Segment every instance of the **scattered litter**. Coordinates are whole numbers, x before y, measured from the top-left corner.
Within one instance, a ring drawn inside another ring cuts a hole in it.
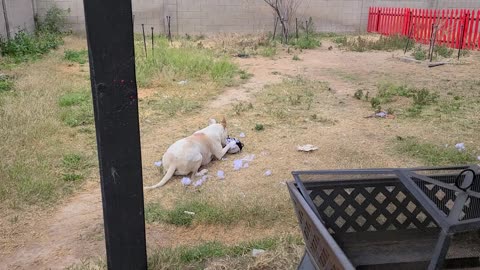
[[[250,155],[245,156],[242,160],[246,162],[252,162],[254,160],[255,156],[254,154],[250,154]]]
[[[157,167],[161,167],[162,165],[162,161],[156,161],[158,162],[154,162],[154,165]]]
[[[272,171],[271,170],[267,170],[264,174],[266,176],[268,176],[272,175]]]
[[[364,117],[367,118],[379,118],[394,119],[396,115],[390,114],[384,111],[380,111],[380,112],[375,113],[371,115]]]
[[[245,138],[246,137],[245,132],[244,134],[243,132],[239,134],[240,139],[241,138]]]
[[[238,159],[233,162],[234,168],[234,170],[240,170],[243,166],[243,161]]]
[[[249,164],[248,163],[244,163],[243,166],[243,168],[248,168],[249,166]]]
[[[194,187],[198,187],[202,185],[203,183],[202,179],[199,180],[198,180],[194,183]]]
[[[310,144],[308,144],[301,146],[297,146],[297,150],[299,151],[308,152],[318,150],[318,147],[315,146]]]
[[[223,158],[220,160],[224,161],[228,160],[228,158]]]
[[[477,159],[478,160],[480,161],[480,156],[478,156]]]
[[[187,186],[191,184],[192,180],[188,177],[183,177],[181,181],[181,183],[185,186]]]
[[[195,212],[185,211],[183,212],[186,214],[191,215],[195,215]]]
[[[461,151],[465,151],[466,147],[465,149],[465,144],[463,143],[457,143],[455,146],[456,149],[461,152]]]
[[[188,81],[187,80],[183,80],[179,82],[178,81],[178,85],[184,85],[188,83]]]
[[[266,250],[258,249],[253,249],[252,252],[252,256],[255,257],[256,257],[266,252],[264,251]]]
[[[202,176],[201,180],[202,182],[206,182],[208,180],[209,176],[207,175],[203,175],[205,176]]]
[[[225,172],[221,170],[220,170],[218,171],[217,172],[217,177],[222,180],[225,179]]]

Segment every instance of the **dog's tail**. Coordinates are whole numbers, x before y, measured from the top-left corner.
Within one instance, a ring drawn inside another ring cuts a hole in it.
[[[176,169],[175,166],[171,165],[168,169],[166,173],[160,182],[152,186],[146,187],[144,188],[145,190],[154,189],[162,186],[166,184],[169,179],[174,175]]]

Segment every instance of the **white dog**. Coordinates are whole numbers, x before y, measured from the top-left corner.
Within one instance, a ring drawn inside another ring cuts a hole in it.
[[[226,144],[227,132],[227,124],[224,117],[222,122],[218,124],[214,119],[209,119],[209,126],[196,132],[190,136],[177,141],[168,148],[162,159],[162,162],[165,174],[160,182],[150,187],[145,187],[145,189],[152,189],[160,187],[166,184],[169,179],[174,175],[185,175],[192,174],[191,178],[193,179],[195,175],[199,175],[198,171],[200,167],[206,165],[212,160],[213,156],[219,160],[227,153],[230,148],[236,146],[235,141]]]

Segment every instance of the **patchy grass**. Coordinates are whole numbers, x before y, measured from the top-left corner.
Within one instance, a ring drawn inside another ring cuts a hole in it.
[[[244,112],[249,111],[254,109],[254,107],[252,103],[250,102],[248,103],[241,102],[233,104],[233,108],[232,109],[235,114],[236,115],[240,115]]]
[[[88,51],[86,50],[65,50],[64,55],[64,59],[68,61],[77,63],[81,64],[85,64],[88,60]]]
[[[274,213],[263,207],[256,204],[247,206],[244,202],[239,201],[234,205],[225,205],[202,198],[197,197],[175,203],[174,207],[170,209],[163,207],[157,203],[147,203],[145,211],[145,218],[147,223],[157,222],[175,225],[177,226],[208,225],[218,224],[221,225],[229,225],[244,222],[250,226],[260,224],[266,226],[272,221],[280,217],[283,213]],[[185,212],[193,212],[193,215]]]
[[[438,145],[426,142],[422,142],[413,137],[407,137],[405,138],[397,136],[395,148],[398,153],[420,160],[426,165],[438,166],[443,165],[462,165],[476,162],[477,161],[473,153],[466,151],[460,152],[452,146],[448,147]]]
[[[240,70],[239,75],[240,73],[240,79],[243,80],[247,80],[253,77],[253,74],[249,73],[248,72],[244,70]]]
[[[145,57],[143,47],[143,41],[137,38],[135,42],[137,58],[136,56],[137,80],[140,87],[149,87],[161,75],[168,78],[181,79],[186,78],[190,80],[195,78],[200,79],[211,80],[222,86],[233,84],[235,76],[238,72],[237,66],[224,56],[216,54],[211,50],[200,48],[193,46],[189,43],[177,48],[170,47],[167,40],[163,37],[157,37],[155,45],[155,53],[153,57],[150,52],[149,57]]]
[[[296,48],[301,49],[312,49],[317,48],[321,46],[321,43],[319,39],[318,39],[314,36],[301,35],[298,39],[294,38],[291,39],[290,44]]]
[[[292,60],[296,61],[300,61],[301,60],[299,56],[298,55],[294,55],[292,58]]]
[[[5,208],[16,209],[29,209],[30,205],[46,206],[70,192],[88,177],[90,170],[90,166],[82,165],[74,166],[76,160],[68,158],[69,153],[82,157],[78,164],[84,164],[88,159],[91,148],[85,145],[87,140],[94,141],[92,135],[85,136],[74,129],[65,124],[83,123],[82,111],[88,106],[89,116],[94,115],[90,112],[92,104],[87,89],[89,83],[83,76],[55,71],[59,67],[64,65],[62,52],[53,51],[51,57],[30,63],[26,69],[24,65],[13,66],[9,73],[15,79],[15,83],[8,86],[11,91],[2,92],[0,96],[0,136],[3,142],[0,146],[2,157],[0,161],[0,201]],[[85,89],[81,91],[71,91],[71,89]]]
[[[14,83],[13,79],[8,76],[0,76],[0,93],[3,92],[9,91],[13,89]]]
[[[260,49],[260,54],[261,56],[270,58],[274,57],[277,53],[277,51],[276,46],[268,46]]]
[[[393,51],[397,50],[404,49],[407,42],[408,38],[401,36],[380,36],[378,39],[373,37],[364,37],[360,36],[354,37],[349,37],[346,36],[342,37],[337,37],[332,40],[341,47],[346,50],[359,52],[363,52],[375,50],[380,51]]]
[[[415,47],[412,53],[412,56],[417,60],[422,61],[427,59],[427,51],[422,47],[424,46],[419,45]]]
[[[94,119],[93,114],[93,107],[91,95],[87,89],[85,89],[80,91],[67,93],[61,96],[58,103],[61,108],[62,106],[62,111],[60,115],[61,120],[68,126],[72,127],[83,126],[93,124]]]
[[[302,240],[299,236],[287,235],[286,236],[267,238],[245,242],[241,242],[235,245],[226,245],[217,241],[211,241],[192,246],[184,246],[165,248],[149,251],[148,264],[148,269],[156,270],[159,269],[185,269],[189,270],[198,269],[250,269],[254,270],[269,269],[293,269],[298,265],[300,258],[303,253]],[[98,261],[85,261],[79,264],[73,265],[67,268],[69,270],[81,270],[106,269],[107,267],[103,259]],[[255,258],[251,254],[253,249],[260,249],[266,252]]]
[[[299,77],[291,79],[285,79],[282,83],[266,86],[264,91],[258,96],[258,101],[264,105],[263,110],[269,115],[280,120],[289,121],[293,121],[299,117],[301,117],[312,108],[315,98],[316,93],[326,91],[327,87],[326,84],[319,82],[306,80],[302,78]]]
[[[156,109],[169,116],[174,116],[178,114],[183,114],[192,112],[198,110],[201,106],[199,102],[194,99],[192,99],[180,96],[174,96],[170,97],[166,97],[159,100],[154,106]]]

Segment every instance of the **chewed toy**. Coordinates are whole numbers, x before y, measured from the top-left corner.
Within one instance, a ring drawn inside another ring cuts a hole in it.
[[[236,146],[229,149],[228,152],[228,153],[233,154],[237,153],[241,151],[243,147],[244,146],[242,142],[236,138],[227,137],[226,142],[226,144],[228,144],[233,141],[236,143]]]

